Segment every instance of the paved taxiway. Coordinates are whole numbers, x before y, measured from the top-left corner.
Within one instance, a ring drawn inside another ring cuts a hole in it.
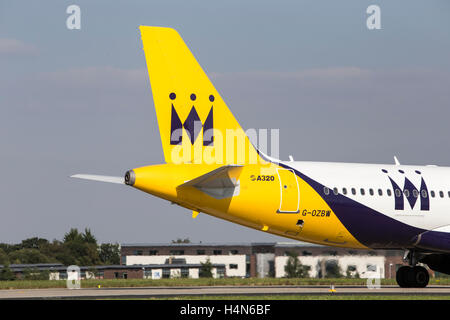
[[[20,289],[0,290],[0,299],[41,299],[78,298],[118,298],[122,297],[133,298],[156,297],[170,297],[181,296],[210,295],[286,295],[293,294],[306,295],[329,294],[330,287],[324,286],[217,286],[215,287],[150,287],[128,288],[104,288],[68,289],[64,288],[44,289]],[[336,294],[355,295],[380,294],[385,295],[450,295],[450,286],[431,286],[422,289],[414,288],[400,288],[396,286],[383,286],[379,289],[369,289],[364,286],[335,286]]]

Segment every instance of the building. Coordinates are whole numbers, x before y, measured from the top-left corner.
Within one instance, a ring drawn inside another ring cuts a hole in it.
[[[396,270],[403,264],[403,251],[397,250],[359,250],[344,248],[339,248],[299,242],[275,242],[273,243],[153,243],[123,244],[121,248],[121,264],[125,266],[142,265],[162,265],[170,259],[184,259],[187,265],[204,263],[209,259],[211,263],[224,265],[226,277],[285,277],[284,268],[291,254],[296,254],[303,265],[310,266],[310,277],[322,277],[333,263],[339,267],[341,274],[365,278],[369,277],[394,278]]]
[[[128,266],[122,265],[86,266],[80,266],[80,279],[154,279],[184,277],[198,278],[202,264],[187,264],[184,259],[172,259],[160,264],[148,264],[132,265]],[[68,277],[67,273],[68,267],[61,264],[56,263],[54,264],[11,264],[9,267],[17,279],[23,279],[26,272],[37,273],[44,271],[49,273],[49,280],[66,280]],[[226,276],[225,268],[225,264],[216,264],[212,263],[212,275],[216,278],[221,278]],[[0,264],[0,271],[5,267]]]
[[[403,260],[403,251],[399,250],[375,250],[367,249],[367,250],[332,247],[305,243],[280,242],[275,245],[276,278],[285,276],[284,267],[287,262],[289,254],[293,253],[297,254],[301,263],[310,267],[310,277],[318,277],[325,272],[328,263],[336,263],[340,268],[341,274],[346,275],[355,276],[357,273],[360,278],[374,277],[389,278],[395,278],[396,270],[400,267],[405,264]]]
[[[170,259],[184,259],[187,264],[199,264],[204,263],[209,260],[213,264],[218,264],[225,265],[225,274],[229,277],[249,277],[251,272],[250,267],[250,258],[252,254],[252,245],[247,243],[229,244],[220,244],[216,243],[202,244],[179,243],[173,244],[147,244],[141,243],[139,244],[121,244],[121,264],[128,266],[138,264],[161,264]]]
[[[325,246],[299,242],[271,242],[267,243],[153,243],[123,244],[121,248],[121,265],[91,266],[80,266],[80,275],[82,279],[96,278],[101,279],[154,279],[184,277],[198,278],[203,264],[209,260],[211,264],[211,270],[213,278],[230,277],[286,277],[285,268],[290,255],[296,254],[301,264],[309,267],[309,277],[322,277],[330,272],[330,268],[339,269],[342,275],[347,276],[395,278],[396,270],[403,265],[403,251],[375,250],[358,250]],[[10,268],[17,278],[22,278],[26,270],[41,271],[48,271],[50,280],[67,280],[67,267],[60,264],[11,264]]]

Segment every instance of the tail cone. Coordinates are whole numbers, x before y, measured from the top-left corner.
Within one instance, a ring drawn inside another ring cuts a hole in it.
[[[125,184],[128,185],[133,186],[135,182],[135,174],[133,170],[130,170],[126,172],[125,177]]]

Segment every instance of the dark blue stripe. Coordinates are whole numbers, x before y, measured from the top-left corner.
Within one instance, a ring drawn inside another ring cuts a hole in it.
[[[422,234],[417,238],[417,242],[416,247],[425,250],[445,252],[450,252],[450,234],[445,232],[429,231]]]
[[[430,231],[405,224],[387,216],[360,203],[340,194],[336,195],[332,193],[326,196],[323,192],[324,186],[293,168],[285,164],[279,163],[275,163],[284,168],[293,170],[298,177],[310,185],[324,200],[336,215],[339,220],[356,239],[362,244],[368,247],[376,249],[402,249],[415,247],[424,250],[431,251],[450,252],[450,234],[442,232]],[[421,196],[421,210],[429,210],[429,195],[425,198]],[[427,187],[423,178],[422,179],[420,191],[424,190],[428,193]],[[257,152],[265,161],[272,162],[266,157],[256,148]]]
[[[206,146],[213,146],[214,137],[213,134],[213,106],[212,106],[203,126],[203,145]]]
[[[418,193],[419,195],[419,191],[417,189],[408,178],[405,177],[405,179],[404,190],[408,190],[407,199],[410,205],[411,209],[413,209],[418,198],[414,196],[414,192]]]
[[[394,181],[392,178],[388,177],[392,185],[394,192],[395,206],[395,210],[404,210],[404,201],[403,192],[398,185]]]
[[[182,130],[182,124],[180,119],[172,103],[171,120],[171,129],[170,144],[173,145],[180,145],[182,142],[182,133],[181,128]]]
[[[340,194],[336,195],[332,193],[326,196],[323,192],[324,186],[293,168],[287,165],[279,163],[282,167],[294,170],[296,175],[311,186],[324,200],[336,215],[339,220],[356,239],[365,246],[376,249],[389,248],[407,248],[413,246],[417,235],[425,231],[424,229],[417,228],[398,221],[366,206],[360,203]]]
[[[421,210],[424,211],[428,211],[430,206],[429,201],[429,196],[427,186],[422,176],[421,183],[420,191],[421,201]],[[424,197],[423,193],[425,193],[426,196]]]

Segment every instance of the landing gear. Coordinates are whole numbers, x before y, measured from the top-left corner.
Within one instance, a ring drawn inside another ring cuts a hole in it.
[[[399,286],[403,288],[423,288],[427,286],[429,281],[429,276],[428,272],[425,267],[419,266],[412,267],[408,266],[403,266],[398,269],[396,276],[396,280]]]
[[[399,286],[403,288],[423,288],[427,286],[429,281],[429,274],[426,268],[416,265],[419,259],[421,259],[421,254],[414,250],[407,250],[405,253],[404,260],[409,262],[409,266],[403,266],[398,269],[396,275],[396,280]]]

